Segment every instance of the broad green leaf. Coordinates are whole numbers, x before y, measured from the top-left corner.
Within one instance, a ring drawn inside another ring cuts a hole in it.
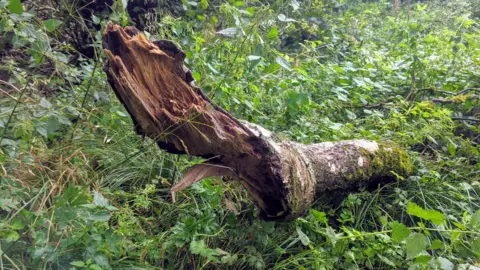
[[[475,252],[479,254],[480,254],[480,237],[478,237],[472,241],[471,242],[471,249]]]
[[[472,216],[470,221],[470,225],[474,228],[479,227],[480,225],[480,210],[477,210]]]
[[[454,265],[451,261],[447,259],[442,257],[438,257],[437,260],[440,266],[440,269],[447,270],[452,270],[454,269]]]
[[[97,206],[105,207],[109,206],[109,203],[107,199],[100,193],[96,191],[94,191],[94,197],[93,204]]]
[[[377,253],[378,254],[376,254],[379,259],[383,262],[392,267],[395,267],[396,266],[395,263],[388,259],[388,258]]]
[[[297,225],[296,230],[303,245],[307,246],[310,242],[310,240],[306,234],[301,231],[300,226],[299,228]]]
[[[208,248],[204,240],[192,240],[190,244],[190,251],[192,254],[196,254],[207,257],[208,258],[213,261],[218,262],[219,262],[219,259],[215,256],[218,255],[218,254],[216,250]]]
[[[230,27],[232,28],[228,28],[218,31],[217,34],[218,34],[229,37],[237,36],[238,35],[242,35],[242,31],[241,28],[237,27]]]
[[[194,78],[196,82],[197,80],[197,82],[201,80],[201,74],[198,72],[194,72],[193,74],[193,78]]]
[[[258,60],[262,58],[261,56],[251,55],[250,54],[247,58],[249,61],[253,61]]]
[[[326,213],[324,212],[322,212],[312,209],[311,212],[313,216],[314,216],[317,221],[327,224],[327,220]]]
[[[428,249],[431,250],[441,249],[445,247],[442,241],[438,239],[434,240]]]
[[[43,22],[44,25],[46,30],[50,32],[53,32],[56,28],[62,24],[62,21],[54,19],[48,19]]]
[[[407,206],[407,210],[408,214],[430,221],[436,225],[444,224],[446,219],[444,214],[438,211],[434,210],[426,210],[416,204],[412,202],[409,202]]]
[[[97,270],[103,270],[103,268],[96,264],[92,264],[88,266],[90,268],[88,269]]]
[[[92,15],[92,20],[94,23],[95,24],[100,24],[101,21],[99,17],[98,17],[93,14]]]
[[[70,264],[74,266],[81,267],[85,266],[85,263],[82,261],[74,261],[70,263]]]
[[[295,22],[296,20],[289,18],[285,17],[287,16],[283,14],[279,14],[277,17],[280,21],[285,22]]]
[[[30,49],[26,51],[29,54],[34,58],[37,64],[42,64],[45,60],[45,53],[46,53],[50,51],[49,43],[48,45],[48,40],[41,39],[37,39],[32,45]]]
[[[49,101],[42,97],[40,101],[40,106],[44,108],[49,109],[53,106],[52,105]]]
[[[392,231],[392,239],[397,242],[401,242],[402,241],[410,235],[411,232],[412,231],[403,224],[395,221],[391,223]]]
[[[277,58],[276,56],[276,61],[279,65],[285,69],[286,69],[290,71],[292,70],[290,66],[290,63],[284,58],[280,56],[278,56]]]
[[[267,36],[269,40],[273,40],[277,38],[279,34],[278,29],[277,27],[273,27],[269,32]]]
[[[12,242],[18,240],[20,237],[19,233],[13,230],[8,230],[0,233],[1,238],[7,242]]]
[[[221,262],[228,265],[232,265],[234,263],[238,260],[238,256],[237,254],[231,255],[230,254],[225,256],[224,255],[221,259]]]
[[[88,220],[100,222],[105,222],[109,220],[111,216],[108,212],[98,212],[100,213],[93,214],[87,217]]]
[[[337,236],[334,230],[330,227],[329,227],[327,228],[326,229],[326,233],[333,247],[334,245],[335,247],[335,245],[337,241]]]
[[[432,257],[433,256],[427,255],[420,255],[416,257],[415,258],[415,263],[427,265],[426,264],[431,261]]]
[[[24,229],[25,226],[23,222],[19,219],[14,219],[16,220],[13,220],[10,226],[11,229],[16,230],[20,230]]]
[[[24,11],[23,6],[21,2],[21,0],[10,0],[10,2],[8,6],[8,9],[10,13],[19,14],[19,15],[23,13]]]
[[[406,245],[407,257],[411,259],[415,257],[425,250],[428,244],[428,240],[426,236],[422,234],[418,233],[413,233],[408,237],[406,241]]]
[[[201,0],[200,3],[200,5],[204,10],[208,8],[209,4],[207,0]]]
[[[455,156],[456,149],[457,147],[453,142],[453,141],[449,139],[448,150],[451,156]]]
[[[48,119],[46,127],[47,133],[48,135],[52,134],[57,131],[60,127],[61,125],[56,117],[53,116]]]

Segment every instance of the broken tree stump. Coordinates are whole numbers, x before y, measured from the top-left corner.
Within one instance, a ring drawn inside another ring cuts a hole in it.
[[[306,145],[295,142],[281,140],[274,134],[260,126],[236,119],[227,112],[213,103],[200,89],[191,84],[192,78],[191,73],[184,66],[185,53],[172,42],[165,40],[151,42],[135,28],[109,24],[103,35],[103,47],[108,60],[105,68],[109,82],[118,98],[130,114],[138,134],[154,139],[159,147],[167,152],[201,157],[209,161],[194,166],[185,173],[183,178],[172,190],[172,194],[207,177],[228,175],[241,182],[259,209],[259,217],[268,220],[289,220],[303,214],[309,207],[318,193],[339,189],[349,189],[374,182],[384,182],[395,179],[395,174],[405,176],[412,173],[412,162],[407,153],[397,147],[380,142],[361,140],[353,140]]]

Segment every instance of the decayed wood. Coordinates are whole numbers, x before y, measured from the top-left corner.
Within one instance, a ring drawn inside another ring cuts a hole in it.
[[[138,133],[156,140],[159,147],[171,153],[192,155],[208,159],[208,163],[196,165],[186,172],[183,179],[172,189],[173,193],[182,189],[209,176],[229,175],[239,180],[248,191],[259,210],[260,217],[269,220],[287,220],[303,214],[313,201],[317,192],[339,188],[348,188],[377,179],[392,178],[391,170],[400,175],[408,175],[411,171],[411,164],[408,157],[403,151],[371,141],[359,140],[308,145],[279,140],[274,134],[255,124],[237,120],[224,110],[216,105],[198,88],[190,84],[192,77],[190,72],[184,66],[185,53],[168,40],[150,42],[134,28],[124,28],[110,23],[103,36],[103,46],[108,59],[105,69],[112,88],[131,116]]]

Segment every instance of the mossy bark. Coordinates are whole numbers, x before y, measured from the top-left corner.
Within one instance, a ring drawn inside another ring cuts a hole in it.
[[[205,158],[209,161],[193,167],[185,173],[184,178],[172,188],[172,192],[176,192],[206,177],[225,175],[235,178],[242,183],[259,209],[260,217],[267,220],[288,220],[301,215],[309,208],[315,197],[319,193],[337,189],[348,189],[376,181],[380,182],[392,179],[393,173],[406,176],[412,172],[412,164],[408,155],[398,148],[371,141],[357,140],[307,145],[278,139],[274,134],[258,125],[238,120],[216,105],[198,88],[191,84],[191,73],[184,66],[185,53],[169,41],[150,42],[134,28],[124,28],[110,24],[104,33],[103,44],[108,60],[105,69],[110,83],[117,96],[132,117],[137,133],[154,139],[160,148],[175,154],[186,154]]]

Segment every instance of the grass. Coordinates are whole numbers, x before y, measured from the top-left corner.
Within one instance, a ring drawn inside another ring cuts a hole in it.
[[[478,6],[472,1],[431,1],[402,6],[392,18],[390,1],[367,2],[345,1],[341,7],[323,1],[285,2],[238,2],[202,1],[195,5],[186,2],[187,10],[177,19],[168,8],[160,12],[166,15],[147,22],[151,39],[167,37],[180,44],[187,54],[187,66],[194,71],[198,85],[220,105],[237,117],[265,126],[283,137],[307,143],[357,138],[390,140],[406,149],[413,158],[415,170],[410,178],[374,189],[319,194],[309,214],[292,222],[263,222],[256,217],[256,209],[239,183],[213,178],[205,180],[178,194],[176,203],[171,202],[170,188],[197,159],[158,151],[153,140],[136,136],[129,116],[110,90],[104,73],[99,34],[108,21],[128,24],[128,16],[117,1],[108,12],[95,13],[96,18],[82,18],[73,1],[48,7],[49,14],[34,13],[30,3],[24,3],[24,14],[14,14],[8,10],[11,1],[0,0],[0,31],[6,38],[1,41],[0,90],[0,269],[407,269],[441,269],[480,264],[480,207],[478,122],[451,120],[456,117],[477,117],[478,98],[461,99],[454,103],[442,104],[431,102],[433,98],[451,98],[466,88],[478,88],[480,58]],[[86,58],[66,35],[71,20],[86,26],[93,39],[84,40],[97,50],[93,59]],[[215,34],[233,27],[244,31],[242,36]],[[48,32],[43,22],[52,18],[63,22]]]

